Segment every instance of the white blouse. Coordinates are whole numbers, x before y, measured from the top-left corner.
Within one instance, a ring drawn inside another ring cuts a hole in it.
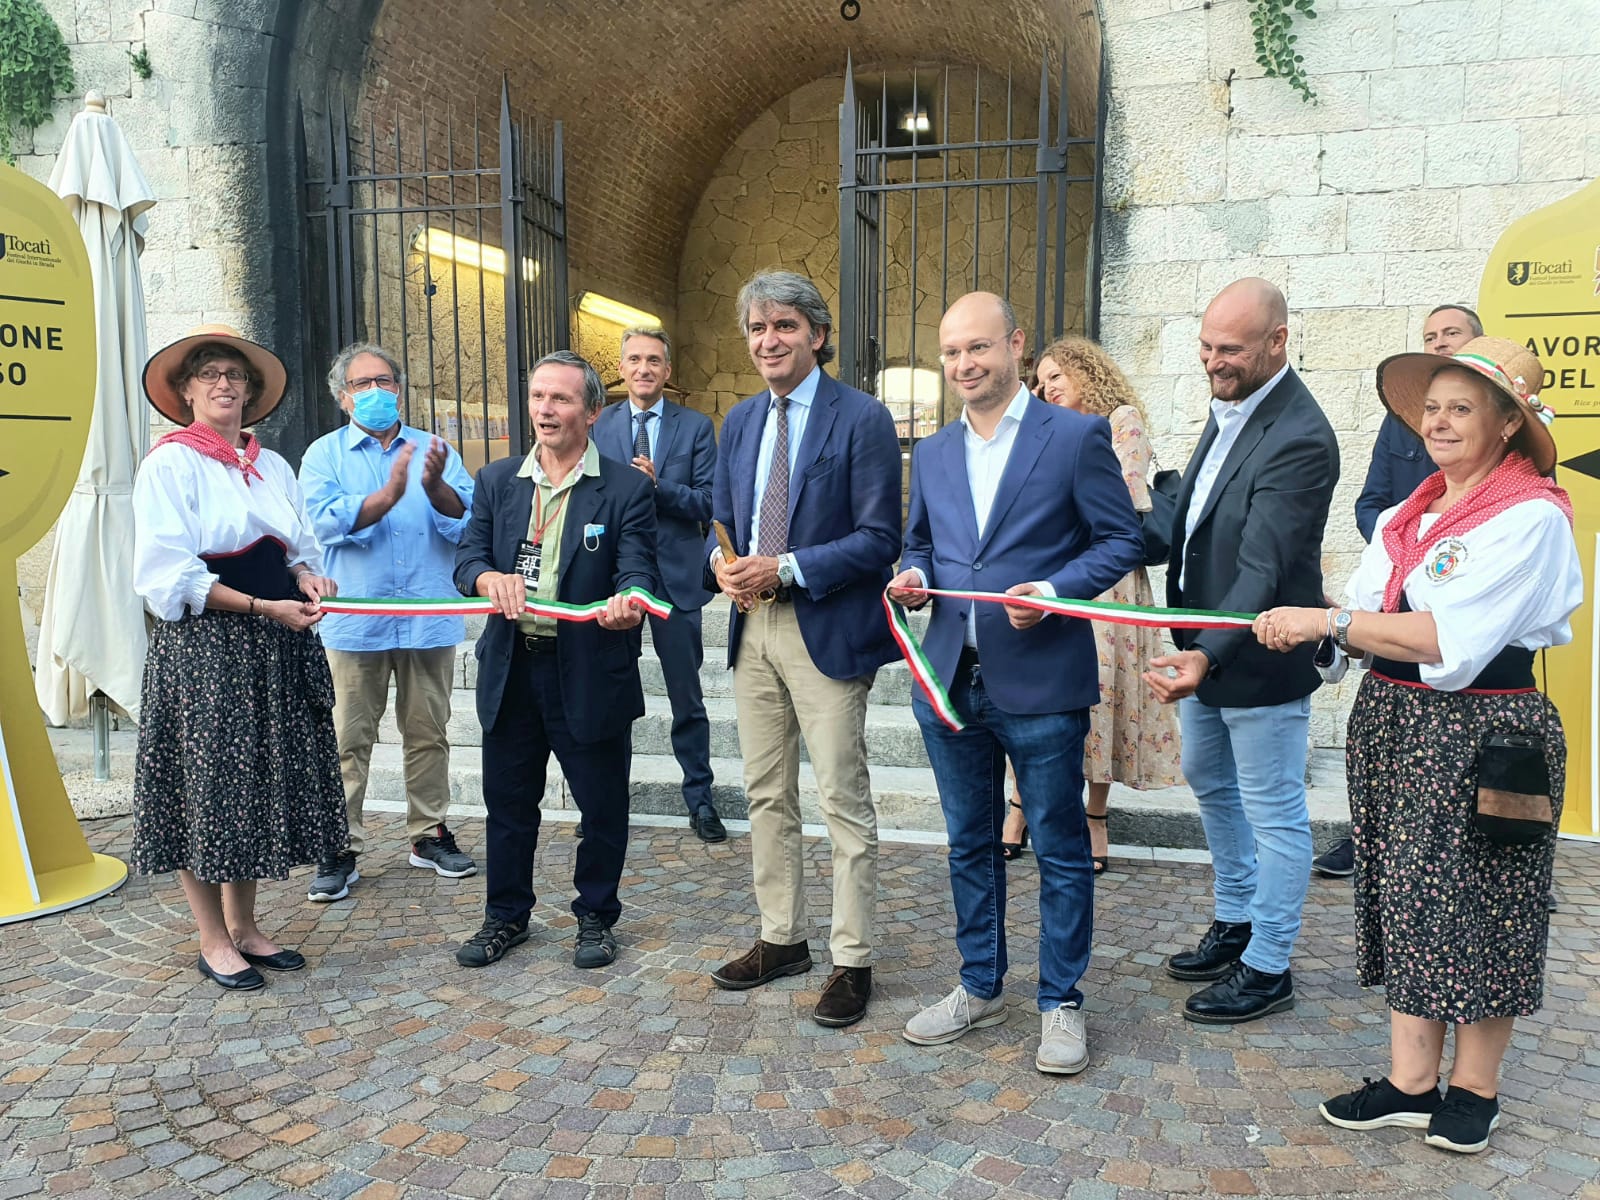
[[[218,580],[199,556],[238,552],[264,537],[275,537],[287,547],[290,567],[303,562],[316,575],[322,572],[321,555],[294,472],[280,455],[263,447],[255,464],[263,477],[246,483],[243,473],[178,443],[169,443],[150,453],[139,469],[133,489],[135,522],[134,588],[157,619],[172,621],[203,612],[211,586]]]
[[[1573,639],[1568,619],[1583,600],[1584,581],[1571,527],[1560,509],[1545,499],[1521,501],[1469,531],[1439,539],[1404,580],[1403,591],[1411,610],[1434,613],[1441,662],[1419,664],[1420,681],[1440,691],[1468,687],[1494,657],[1509,645],[1534,650],[1568,643]],[[1383,532],[1399,506],[1383,512],[1346,590],[1346,606],[1359,611],[1380,611],[1393,565],[1383,545]],[[1426,542],[1439,514],[1423,514],[1419,541]],[[1342,675],[1342,655],[1335,665]]]

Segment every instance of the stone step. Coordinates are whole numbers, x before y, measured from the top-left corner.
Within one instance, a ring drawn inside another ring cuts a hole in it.
[[[926,767],[928,763],[921,733],[908,703],[896,704],[869,704],[867,718],[868,761],[875,766]],[[646,715],[635,723],[633,733],[636,753],[671,755],[671,707],[666,695],[646,694]],[[735,703],[731,696],[710,696],[705,701],[711,729],[711,750],[713,757],[740,757]],[[482,745],[482,736],[472,692],[458,690],[452,694],[452,710],[447,733],[453,746],[461,747]],[[392,692],[389,707],[379,726],[379,743],[400,744]],[[802,744],[802,759],[808,761],[808,754]]]
[[[1193,794],[1185,786],[1142,792],[1113,784],[1110,799],[1110,839],[1116,845],[1203,849],[1204,839]],[[87,729],[50,729],[56,758],[75,811],[83,818],[124,815],[130,810],[137,733],[120,729],[111,735],[111,780],[97,785],[92,778],[92,739]],[[881,828],[940,836],[945,830],[932,769],[873,765],[871,777]],[[1311,756],[1308,800],[1317,847],[1349,832],[1343,751],[1315,750]],[[633,812],[671,817],[686,816],[681,796],[681,771],[670,756],[642,754],[633,757],[631,794]],[[405,794],[401,748],[394,743],[374,746],[368,789],[369,804],[403,809]],[[475,747],[460,746],[453,754],[450,774],[454,813],[482,817],[481,756]],[[742,788],[742,763],[734,756],[713,759],[715,801],[725,818],[745,819],[748,811]],[[810,764],[800,765],[802,818],[811,825],[823,822]],[[544,803],[556,811],[574,808],[558,764],[551,758]]]

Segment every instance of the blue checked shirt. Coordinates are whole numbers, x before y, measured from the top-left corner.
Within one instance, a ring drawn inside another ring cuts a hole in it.
[[[303,455],[299,478],[314,531],[324,550],[324,573],[336,581],[341,597],[436,598],[457,596],[453,575],[455,551],[470,519],[474,485],[454,447],[449,449],[443,478],[461,497],[466,509],[460,518],[447,518],[433,507],[420,481],[431,435],[403,424],[387,450],[360,427],[351,423],[315,441]],[[427,649],[456,645],[465,638],[464,617],[378,617],[329,614],[318,626],[325,647],[343,651]],[[377,522],[353,533],[352,528],[366,496],[386,485],[396,455],[407,444],[415,446],[405,497]]]

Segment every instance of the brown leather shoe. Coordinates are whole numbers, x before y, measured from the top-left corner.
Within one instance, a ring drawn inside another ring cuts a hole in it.
[[[838,1027],[854,1024],[864,1017],[871,990],[871,967],[836,967],[826,983],[814,1012],[814,1020],[820,1025]]]
[[[812,964],[807,941],[785,946],[757,940],[753,948],[741,957],[729,961],[712,973],[713,982],[719,987],[728,990],[745,990],[765,984],[781,976],[805,973],[811,969]]]

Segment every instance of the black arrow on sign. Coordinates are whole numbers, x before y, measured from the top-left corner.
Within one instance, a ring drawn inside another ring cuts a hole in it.
[[[1561,466],[1566,467],[1591,478],[1600,479],[1600,449],[1596,449],[1561,462]]]

